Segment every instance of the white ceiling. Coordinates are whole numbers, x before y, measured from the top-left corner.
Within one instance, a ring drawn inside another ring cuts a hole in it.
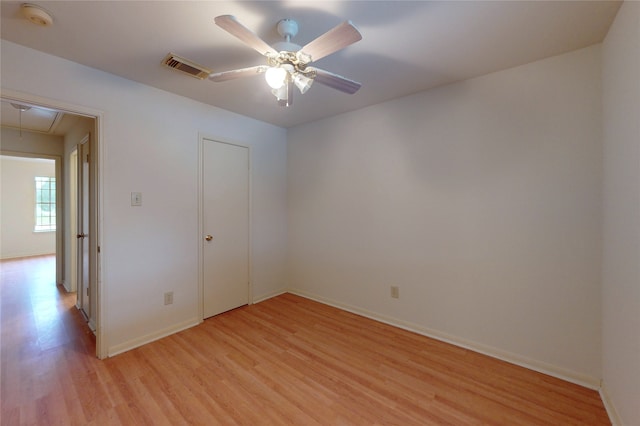
[[[11,128],[19,131],[32,132],[60,136],[64,136],[75,124],[79,117],[74,115],[46,108],[2,101],[0,104],[0,114],[2,127]],[[29,109],[22,111],[16,107],[23,107],[28,106]]]
[[[527,63],[594,44],[602,41],[620,5],[619,1],[443,1],[254,1],[36,1],[54,17],[53,27],[39,27],[22,18],[20,8],[21,2],[3,1],[0,10],[2,39],[26,46],[283,127],[290,127],[460,80]],[[193,78],[162,66],[161,62],[167,53],[172,52],[218,71],[264,64],[264,58],[215,25],[213,17],[230,13],[270,44],[280,40],[274,26],[284,17],[298,20],[300,31],[293,41],[302,46],[346,19],[351,19],[363,35],[363,40],[315,63],[319,67],[361,82],[364,87],[351,96],[316,83],[304,96],[296,92],[292,108],[279,107],[261,76],[219,83]]]
[[[61,113],[46,109],[34,108],[18,103],[12,103],[2,101],[0,113],[2,117],[2,126],[7,127],[32,131],[36,131],[44,133],[48,133],[53,130],[57,122],[59,122]]]

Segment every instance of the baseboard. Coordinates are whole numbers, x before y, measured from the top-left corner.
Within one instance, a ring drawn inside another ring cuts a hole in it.
[[[43,253],[34,253],[12,254],[7,254],[0,256],[0,260],[14,260],[23,258],[27,258],[45,256],[51,256],[57,254],[55,253],[45,252]]]
[[[95,336],[97,329],[95,322],[96,321],[92,318],[91,317],[88,321],[88,325],[91,330]]]
[[[109,347],[107,351],[107,357],[111,357],[125,352],[152,342],[176,333],[200,324],[201,320],[194,318],[189,320],[141,337],[139,338],[133,339],[117,345]]]
[[[157,332],[153,333],[113,346],[108,349],[107,357],[111,357],[152,342],[197,325],[202,322],[196,318],[188,321],[166,328]],[[277,296],[287,292],[287,291],[283,289],[278,291],[264,295],[254,299],[251,303],[258,303]]]
[[[594,390],[600,390],[600,379],[561,368],[553,365],[538,361],[483,344],[444,333],[415,324],[346,304],[297,289],[288,289],[290,293],[338,308],[359,315],[431,338],[492,357],[510,363],[557,378]]]
[[[261,296],[257,298],[254,298],[252,302],[253,304],[262,302],[269,299],[276,297],[287,292],[286,288],[275,292],[270,293],[266,295]]]
[[[611,399],[608,392],[605,382],[603,381],[601,386],[599,390],[599,393],[604,405],[610,420],[613,426],[620,426],[623,424]]]

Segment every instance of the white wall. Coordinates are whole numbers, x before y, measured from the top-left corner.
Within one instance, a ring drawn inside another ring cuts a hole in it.
[[[600,382],[601,161],[600,46],[596,46],[455,84],[290,129],[288,136],[289,258],[290,285],[294,291],[410,327],[595,386]],[[390,285],[400,286],[400,299],[390,299]]]
[[[23,131],[20,138],[18,130],[3,127],[0,131],[1,150],[6,153],[24,153],[48,156],[62,156],[63,152],[63,138],[59,136],[49,135],[39,133]]]
[[[10,43],[2,40],[2,88],[103,111],[103,146],[102,253],[102,285],[106,310],[102,325],[108,351],[114,353],[198,322],[198,247],[201,241],[198,231],[198,153],[199,133],[221,139],[245,143],[252,147],[252,226],[253,294],[256,299],[285,289],[286,223],[286,130],[219,109]],[[131,191],[143,192],[143,207],[130,207]],[[163,292],[174,291],[174,304],[164,307]],[[203,88],[214,90],[203,81]]]
[[[35,158],[3,156],[0,159],[0,180],[1,184],[0,195],[0,258],[3,259],[56,253],[56,232],[34,232],[35,219],[34,215],[35,203],[35,176],[55,177],[55,161]]]
[[[604,162],[604,221],[603,304],[603,388],[610,399],[621,424],[627,425],[640,424],[640,153],[640,2],[624,2],[603,44],[603,108]]]

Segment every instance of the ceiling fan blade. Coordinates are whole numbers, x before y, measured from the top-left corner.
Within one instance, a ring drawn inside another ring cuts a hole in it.
[[[362,85],[358,82],[351,80],[339,75],[320,69],[309,67],[308,70],[315,72],[316,75],[314,81],[348,94],[353,94],[359,90]]]
[[[214,73],[211,73],[208,78],[213,81],[217,82],[221,82],[234,79],[253,76],[266,72],[268,66],[262,65],[233,70]]]
[[[265,56],[275,56],[279,53],[270,46],[252,31],[237,21],[235,17],[231,15],[222,15],[215,18],[214,19],[215,24],[242,41],[250,47]]]
[[[345,21],[317,38],[301,48],[298,54],[298,59],[306,63],[318,60],[350,45],[362,39],[362,36],[351,21]]]

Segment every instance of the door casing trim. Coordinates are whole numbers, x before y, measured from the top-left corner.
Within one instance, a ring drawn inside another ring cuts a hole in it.
[[[97,174],[96,197],[96,214],[97,236],[94,240],[96,258],[97,304],[96,321],[97,321],[95,333],[96,337],[96,355],[100,360],[108,357],[107,350],[108,345],[105,339],[106,333],[104,329],[107,323],[108,313],[106,308],[107,290],[103,277],[103,269],[101,265],[104,263],[106,243],[103,230],[104,180],[104,151],[103,134],[104,112],[99,110],[76,104],[66,102],[28,93],[3,88],[0,97],[4,100],[17,102],[31,106],[36,106],[54,109],[76,115],[84,116],[95,119],[95,136],[93,140],[95,144]]]

